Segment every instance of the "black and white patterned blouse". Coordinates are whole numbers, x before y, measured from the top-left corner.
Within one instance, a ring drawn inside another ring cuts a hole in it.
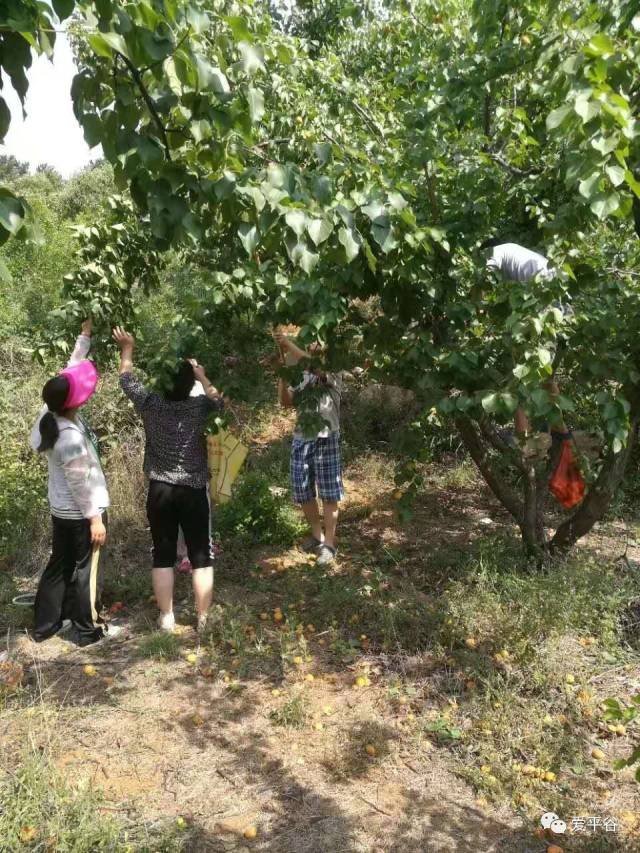
[[[225,407],[222,398],[212,399],[203,395],[189,398],[183,401],[170,401],[148,390],[132,373],[128,372],[120,375],[120,384],[123,391],[132,401],[136,410],[142,417],[146,439],[144,461],[144,470],[150,479],[195,488],[201,488],[207,485],[208,473],[206,442],[204,430],[208,416],[213,412],[220,412]]]

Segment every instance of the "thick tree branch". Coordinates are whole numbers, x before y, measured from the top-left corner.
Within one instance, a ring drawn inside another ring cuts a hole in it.
[[[487,155],[495,162],[515,175],[521,177],[525,177],[541,173],[537,170],[524,170],[512,164],[508,161],[500,154],[487,151]]]
[[[497,498],[510,513],[519,525],[522,525],[524,518],[524,507],[516,493],[494,469],[488,452],[472,420],[463,414],[455,416],[455,424],[467,449],[488,485]]]
[[[486,416],[480,419],[479,424],[481,431],[488,442],[498,451],[508,457],[519,470],[524,472],[525,466],[522,454],[517,448],[509,444],[500,436],[493,423]]]
[[[142,79],[141,73],[131,61],[120,52],[116,52],[129,70],[157,127],[162,139],[167,160],[172,161],[171,153],[165,126],[149,93]]]

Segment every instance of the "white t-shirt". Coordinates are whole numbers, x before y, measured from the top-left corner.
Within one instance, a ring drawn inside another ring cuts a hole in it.
[[[342,373],[326,373],[326,383],[321,386],[323,390],[319,397],[316,409],[326,424],[317,434],[317,438],[328,438],[331,434],[340,432],[340,406],[343,387]],[[294,393],[302,392],[305,388],[319,383],[318,377],[312,372],[304,370],[303,381],[293,389]],[[294,436],[298,438],[306,438],[298,424],[294,431]]]
[[[548,259],[540,254],[514,243],[505,243],[494,247],[486,265],[488,269],[493,269],[501,272],[504,280],[509,281],[526,282],[538,275],[546,279],[552,278],[555,274],[553,269],[548,267]]]

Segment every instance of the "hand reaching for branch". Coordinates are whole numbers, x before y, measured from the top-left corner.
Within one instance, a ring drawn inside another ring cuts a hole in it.
[[[113,330],[112,335],[113,339],[121,350],[133,349],[135,341],[133,335],[127,332],[120,326],[116,326]]]
[[[116,326],[113,330],[112,335],[113,339],[119,347],[121,354],[119,373],[123,374],[131,372],[133,368],[134,337],[120,326]]]

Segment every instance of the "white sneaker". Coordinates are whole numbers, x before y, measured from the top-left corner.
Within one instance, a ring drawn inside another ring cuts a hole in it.
[[[169,633],[173,633],[176,627],[175,618],[173,611],[172,612],[164,614],[161,613],[158,618],[157,623],[158,629],[163,632]]]

